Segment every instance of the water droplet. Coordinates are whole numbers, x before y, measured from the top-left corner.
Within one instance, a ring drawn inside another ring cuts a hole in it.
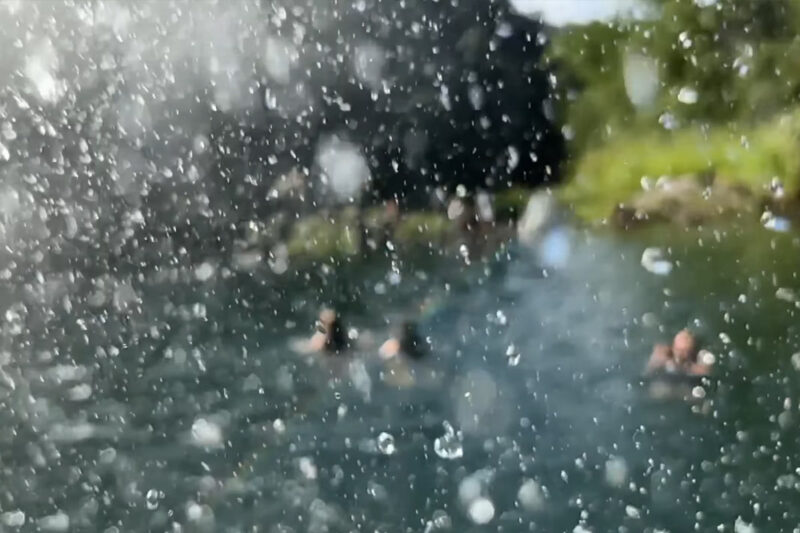
[[[116,458],[117,454],[116,449],[108,447],[104,449],[99,452],[98,459],[101,464],[109,464],[113,463]]]
[[[544,494],[540,485],[535,480],[526,480],[520,487],[517,494],[517,500],[524,509],[530,511],[537,511],[544,508]]]
[[[781,287],[776,290],[775,296],[779,299],[788,302],[792,303],[796,301],[797,297],[795,293],[792,289]]]
[[[784,430],[788,429],[791,425],[792,421],[792,414],[789,410],[784,410],[778,415],[777,420],[779,427]]]
[[[430,533],[434,531],[450,530],[452,527],[452,521],[449,515],[444,510],[438,510],[433,513],[432,519],[427,522],[424,533]]]
[[[658,117],[658,122],[664,129],[669,130],[674,130],[679,126],[679,122],[673,114],[668,112],[664,112]]]
[[[671,262],[663,258],[663,252],[660,248],[654,247],[650,247],[643,251],[641,259],[641,265],[650,272],[657,275],[667,275],[671,272],[673,265]]]
[[[492,501],[485,497],[480,497],[472,501],[473,502],[469,505],[468,512],[469,518],[475,523],[480,525],[489,523],[493,519],[495,512],[495,508]]]
[[[7,332],[12,336],[20,335],[24,329],[24,315],[26,311],[25,307],[21,304],[14,304],[5,311],[5,320],[7,324]]]
[[[699,97],[698,93],[695,89],[688,87],[684,87],[680,89],[677,97],[679,102],[688,105],[692,105],[697,103]]]
[[[631,518],[635,519],[639,519],[641,516],[640,510],[637,508],[633,506],[629,505],[627,505],[625,509],[626,515]]]
[[[377,442],[378,449],[382,454],[387,455],[393,455],[396,451],[395,442],[394,437],[390,434],[386,432],[383,432],[378,435]]]
[[[146,506],[148,510],[154,510],[158,508],[159,504],[159,495],[158,491],[154,489],[150,489],[146,494],[145,501],[146,499]]]
[[[469,255],[470,257],[469,249],[466,244],[461,244],[459,248],[459,252],[461,256],[464,260],[466,264],[470,264],[470,260]]]
[[[207,281],[213,276],[215,272],[215,268],[212,264],[208,262],[204,262],[196,267],[194,270],[194,274],[197,280],[203,282]]]
[[[769,230],[779,232],[786,232],[791,228],[791,224],[789,220],[783,217],[777,216],[767,210],[761,216],[760,220],[763,227]]]
[[[68,398],[72,401],[84,401],[90,398],[92,394],[92,387],[89,385],[84,383],[75,386],[69,389],[66,394]]]
[[[20,527],[24,525],[26,518],[25,512],[18,510],[5,512],[0,517],[0,521],[5,525],[9,527]]]
[[[518,352],[514,344],[510,344],[507,348],[505,354],[507,360],[508,366],[514,367],[518,365],[521,359],[521,353]]]
[[[194,421],[191,430],[191,435],[193,443],[197,446],[204,447],[221,447],[223,442],[222,430],[218,425],[204,418],[199,418]]]
[[[605,477],[606,481],[610,486],[619,488],[624,486],[627,480],[628,474],[628,467],[626,462],[623,458],[617,457],[612,457],[605,463]]]
[[[59,511],[54,514],[43,517],[37,520],[37,523],[39,530],[49,532],[65,532],[69,530],[70,520],[68,515],[62,511]]]
[[[715,364],[716,358],[714,354],[707,350],[703,349],[698,354],[698,361],[703,364],[709,366]]]
[[[624,58],[623,65],[623,78],[625,90],[629,99],[634,106],[639,107],[649,107],[654,101],[658,94],[659,84],[659,73],[657,61],[650,57],[637,53],[627,53]]]
[[[751,524],[744,521],[741,517],[737,517],[735,521],[734,528],[734,533],[756,533],[756,528]]]
[[[443,422],[445,432],[442,436],[435,439],[434,444],[434,452],[441,458],[451,460],[461,458],[463,455],[462,437],[461,432],[456,432],[448,421]]]
[[[784,187],[781,181],[778,177],[772,177],[770,184],[770,190],[774,198],[779,199],[784,197],[785,193]]]
[[[312,459],[308,457],[303,457],[299,459],[299,468],[304,477],[309,480],[313,480],[317,478],[318,474],[317,468]]]

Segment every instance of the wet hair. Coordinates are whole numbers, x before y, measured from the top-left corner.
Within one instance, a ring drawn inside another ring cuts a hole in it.
[[[426,344],[419,333],[416,323],[410,320],[405,320],[401,323],[398,337],[401,351],[413,359],[420,359],[426,355]]]
[[[331,309],[324,309],[320,314],[319,324],[322,332],[326,335],[325,344],[325,351],[334,355],[342,354],[349,346],[349,340],[342,322],[337,313]]]

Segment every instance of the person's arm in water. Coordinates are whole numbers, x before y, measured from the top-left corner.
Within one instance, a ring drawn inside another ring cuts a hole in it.
[[[645,374],[648,375],[667,368],[672,359],[671,356],[671,352],[669,346],[662,344],[656,344],[645,369]]]
[[[327,340],[327,336],[321,332],[316,332],[311,338],[296,339],[290,340],[290,346],[291,350],[300,355],[306,356],[312,354],[324,352]]]
[[[325,350],[328,342],[328,336],[326,333],[317,331],[307,342],[307,348],[308,352],[321,352]]]

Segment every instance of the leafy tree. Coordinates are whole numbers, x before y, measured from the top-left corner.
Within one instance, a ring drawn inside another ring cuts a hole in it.
[[[600,143],[622,130],[641,129],[670,129],[683,126],[725,124],[733,128],[762,120],[797,104],[800,88],[800,0],[650,0],[640,20],[620,19],[610,23],[597,23],[554,30],[552,46],[546,51],[545,62],[558,73],[561,119],[573,136],[572,150],[576,153],[591,145]],[[658,91],[650,105],[634,106],[626,89],[625,61],[633,55],[649,58],[657,68]]]

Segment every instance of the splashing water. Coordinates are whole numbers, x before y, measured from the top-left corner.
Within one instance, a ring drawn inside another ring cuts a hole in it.
[[[441,458],[451,460],[462,458],[463,454],[462,436],[460,432],[456,432],[450,423],[446,421],[442,423],[445,431],[444,435],[436,438],[434,442],[434,452]]]
[[[377,447],[379,452],[385,455],[392,455],[396,453],[397,449],[395,445],[395,441],[394,437],[390,434],[386,432],[381,432],[377,438]]]

